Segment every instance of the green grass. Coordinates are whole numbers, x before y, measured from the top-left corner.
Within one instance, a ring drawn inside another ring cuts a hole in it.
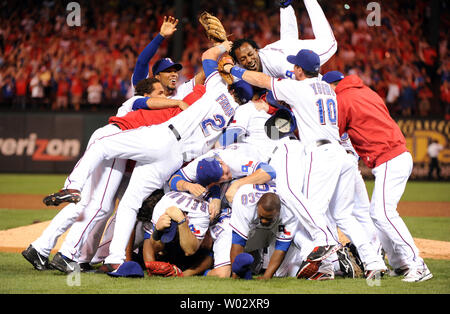
[[[406,284],[398,278],[386,277],[380,281],[380,286],[369,286],[364,279],[346,279],[338,278],[334,281],[322,282],[299,280],[292,278],[277,278],[267,281],[251,280],[251,281],[213,278],[207,277],[172,278],[146,277],[141,279],[121,278],[111,278],[106,275],[87,273],[82,273],[79,278],[80,286],[71,286],[67,283],[74,283],[75,276],[69,277],[57,271],[51,271],[37,272],[19,253],[0,253],[0,294],[19,293],[33,294],[38,293],[46,294],[51,293],[74,294],[99,293],[130,294],[253,294],[348,294],[422,294],[450,294],[450,261],[430,260],[426,261],[435,278],[422,283]]]
[[[67,175],[53,174],[50,175],[46,174],[0,174],[0,194],[47,194],[52,193],[59,189],[63,186],[66,176]]]
[[[61,188],[66,178],[66,175],[60,174],[51,175],[41,174],[0,174],[0,194],[46,194],[51,193]],[[450,202],[450,182],[434,182],[408,181],[405,191],[401,200],[408,201],[435,201]],[[369,195],[371,195],[373,189],[374,181],[367,180],[366,184]]]
[[[450,202],[450,182],[431,182],[413,181],[409,181],[406,186],[404,194],[402,196],[401,201],[429,201]],[[374,181],[365,181],[369,196],[371,196],[373,189],[374,185]]]
[[[3,209],[0,209],[0,230],[4,230],[21,226],[29,225],[36,222],[41,222],[51,220],[57,214],[58,210],[53,209],[31,210],[33,209],[27,210]]]

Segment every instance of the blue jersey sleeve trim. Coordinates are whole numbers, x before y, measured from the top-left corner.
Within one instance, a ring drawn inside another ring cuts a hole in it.
[[[234,231],[232,231],[232,244],[237,244],[242,246],[245,247],[247,241],[237,233]]]
[[[146,104],[147,100],[151,97],[143,97],[145,98],[140,98],[135,100],[132,107],[132,110],[145,109],[149,109],[147,103]]]
[[[256,168],[255,170],[257,170],[261,168],[263,170],[270,175],[272,180],[276,178],[276,172],[273,167],[266,163],[260,163]]]
[[[216,71],[218,67],[218,65],[217,61],[209,59],[205,59],[202,63],[206,79],[212,73]]]
[[[275,244],[275,248],[276,250],[280,250],[286,252],[287,252],[291,244],[291,241],[287,242],[285,241],[281,241],[277,240]]]
[[[178,181],[179,182],[181,180],[188,181],[179,169],[170,179],[169,181],[170,185],[170,188],[175,191],[179,191],[178,190],[176,186]]]

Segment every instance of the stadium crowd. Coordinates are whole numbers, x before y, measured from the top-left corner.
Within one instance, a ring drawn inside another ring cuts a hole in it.
[[[175,11],[175,1],[79,1],[81,9],[81,26],[69,26],[66,22],[67,14],[66,3],[48,0],[38,5],[33,0],[14,2],[2,2],[0,11],[0,109],[5,110],[107,110],[118,105],[131,96],[130,78],[137,56],[157,33],[165,15],[177,15]],[[384,98],[392,115],[424,117],[435,115],[450,117],[450,66],[447,29],[449,25],[448,13],[442,12],[438,46],[431,46],[428,33],[431,20],[429,1],[395,1],[385,5],[381,3],[381,26],[368,26],[367,2],[353,1],[321,1],[323,7],[338,42],[338,52],[323,68],[322,73],[334,68],[346,74],[357,74],[372,88]],[[207,44],[207,38],[201,34],[201,25],[197,22],[198,10],[208,10],[218,16],[231,36],[231,40],[244,37],[253,38],[260,47],[279,39],[279,15],[276,1],[251,0],[241,1],[210,1],[185,2],[180,25],[183,43],[181,52],[174,49],[174,39],[164,42],[152,61],[170,55],[185,66],[180,74],[186,78],[191,78],[201,65],[200,53]],[[313,38],[311,26],[302,1],[294,1],[302,38]]]

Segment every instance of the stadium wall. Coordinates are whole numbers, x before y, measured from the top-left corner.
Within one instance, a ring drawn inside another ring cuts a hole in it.
[[[90,137],[94,130],[107,124],[108,119],[111,114],[102,113],[2,113],[0,117],[0,171],[14,173],[66,173],[70,171],[83,153]],[[428,163],[427,148],[431,139],[437,139],[445,148],[439,155],[442,167],[443,178],[450,179],[450,150],[447,146],[450,138],[450,121],[435,119],[398,119],[397,122],[406,138],[408,148],[412,154],[415,165],[411,179],[421,179],[426,177],[428,173]],[[361,171],[366,178],[371,176],[370,170],[361,164]]]

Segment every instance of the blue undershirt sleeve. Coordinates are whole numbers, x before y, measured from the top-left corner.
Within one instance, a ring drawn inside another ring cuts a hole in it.
[[[141,80],[147,78],[149,71],[149,63],[151,59],[155,54],[164,39],[164,37],[158,33],[158,34],[144,49],[139,55],[137,59],[132,78],[132,82],[134,86]]]
[[[237,244],[242,246],[245,247],[247,240],[242,237],[237,233],[234,231],[232,231],[232,244]]]
[[[209,59],[206,59],[202,61],[202,64],[206,79],[211,73],[212,73],[217,70],[218,66],[218,65],[217,61]]]
[[[147,103],[146,104],[147,100],[151,97],[145,97],[143,98],[139,98],[134,101],[132,108],[133,112],[134,110],[143,109],[149,109]]]

